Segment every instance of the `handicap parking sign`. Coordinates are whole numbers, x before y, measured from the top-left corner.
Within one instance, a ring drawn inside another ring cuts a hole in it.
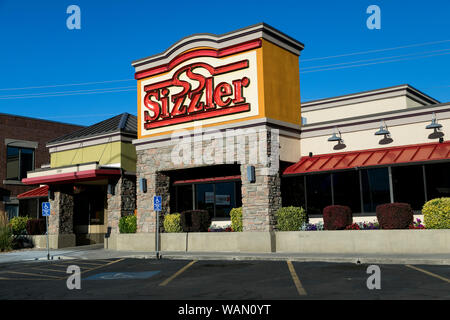
[[[43,202],[42,205],[42,216],[50,216],[50,211],[51,205],[50,207],[50,202]]]
[[[154,204],[154,211],[162,211],[162,197],[160,196],[154,196],[153,200]]]

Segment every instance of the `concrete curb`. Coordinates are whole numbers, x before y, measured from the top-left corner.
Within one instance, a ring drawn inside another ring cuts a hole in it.
[[[368,264],[403,264],[426,265],[450,265],[450,258],[429,258],[407,257],[362,257],[355,256],[349,257],[299,256],[286,254],[286,255],[251,255],[242,254],[238,255],[202,254],[174,254],[161,252],[161,258],[175,260],[204,260],[247,261],[284,261],[289,260],[299,262],[316,262],[339,263]],[[149,254],[141,254],[121,256],[124,258],[149,259],[156,259],[156,254],[147,253]]]

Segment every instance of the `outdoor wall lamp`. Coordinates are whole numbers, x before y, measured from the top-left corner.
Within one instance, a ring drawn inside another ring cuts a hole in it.
[[[332,136],[328,138],[328,141],[331,142],[336,142],[340,143],[344,141],[342,140],[340,131],[336,128],[338,127],[334,127],[334,130]]]
[[[379,144],[384,145],[388,144],[393,142],[393,140],[390,136],[390,133],[386,124],[384,120],[381,120],[380,122],[380,126],[379,130],[374,133],[377,136],[383,136],[383,137],[379,142]]]
[[[426,126],[426,129],[431,129],[434,131],[427,137],[430,139],[439,139],[439,141],[440,143],[442,139],[443,140],[444,133],[439,130],[442,128],[442,124],[437,123],[437,121],[435,113],[433,111],[432,115],[432,119],[430,124]]]
[[[247,166],[247,178],[250,183],[254,183],[256,181],[255,174],[255,167],[253,166]]]
[[[110,183],[108,184],[107,193],[111,195],[115,195],[115,189],[113,184]]]
[[[139,182],[140,190],[142,193],[146,193],[147,191],[147,180],[144,178],[140,178]]]
[[[441,129],[442,127],[442,125],[437,123],[436,116],[434,112],[432,114],[432,119],[431,124],[428,125],[427,124],[426,129],[434,129],[436,131]]]
[[[376,134],[374,135],[384,135],[385,139],[386,138],[390,135],[390,133],[387,129],[387,126],[383,119],[380,123],[380,129],[374,133]]]

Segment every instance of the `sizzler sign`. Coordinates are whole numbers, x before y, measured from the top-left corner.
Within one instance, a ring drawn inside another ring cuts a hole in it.
[[[173,73],[172,78],[154,83],[148,84],[143,87],[144,92],[143,103],[144,108],[143,115],[143,126],[146,130],[171,125],[209,118],[234,114],[250,110],[250,104],[246,96],[247,90],[250,84],[250,78],[239,73],[233,78],[233,72],[249,68],[249,60],[246,59],[215,67],[205,62],[192,63],[181,67]]]

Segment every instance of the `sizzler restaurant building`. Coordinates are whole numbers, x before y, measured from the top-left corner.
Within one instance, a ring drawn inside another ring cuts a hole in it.
[[[354,221],[374,222],[376,205],[402,201],[411,204],[417,216],[425,202],[434,198],[450,196],[450,142],[445,139],[450,133],[450,103],[442,103],[407,84],[324,99],[300,103],[299,56],[304,47],[302,43],[265,24],[261,23],[222,35],[197,34],[182,39],[162,53],[132,62],[137,82],[137,118],[125,113],[48,144],[53,159],[51,168],[30,173],[25,183],[50,183],[50,191],[55,193],[50,229],[55,234],[75,232],[72,221],[77,194],[72,190],[98,190],[99,211],[104,212],[100,227],[94,228],[86,217],[83,227],[107,235],[104,247],[121,250],[153,250],[157,220],[152,198],[156,195],[162,196],[161,222],[164,214],[196,209],[208,209],[214,224],[229,224],[231,208],[243,207],[243,233],[211,234],[181,234],[162,233],[162,250],[173,251],[193,251],[291,251],[314,252],[319,249],[339,250],[331,233],[307,233],[292,240],[287,233],[276,233],[276,211],[283,206],[300,206],[306,209],[311,223],[321,220],[323,207],[334,204],[351,206]],[[134,212],[138,218],[136,235],[119,234],[118,223],[120,217]],[[366,243],[361,252],[373,249],[370,241],[355,241],[355,246]],[[60,181],[60,171],[71,173],[71,181]],[[419,237],[416,244],[428,253],[430,247]],[[315,237],[329,241],[327,245],[307,245],[319,241]],[[77,154],[82,158],[74,165],[73,160]],[[398,244],[397,239],[383,233],[389,239]],[[446,242],[430,238],[428,243]],[[406,253],[409,249],[402,248],[399,252]],[[86,158],[95,163],[85,164]]]
[[[274,227],[274,214],[281,205],[279,161],[296,162],[300,155],[300,98],[298,57],[303,48],[303,44],[264,24],[260,24],[219,36],[207,34],[193,35],[178,42],[163,53],[133,62],[138,83],[138,138],[132,143],[136,146],[137,158],[137,206],[138,232],[154,232],[156,219],[152,201],[154,195],[162,195],[164,213],[195,209],[207,209],[215,222],[220,225],[220,220],[229,221],[229,213],[232,208],[242,206],[244,231],[272,231]]]

